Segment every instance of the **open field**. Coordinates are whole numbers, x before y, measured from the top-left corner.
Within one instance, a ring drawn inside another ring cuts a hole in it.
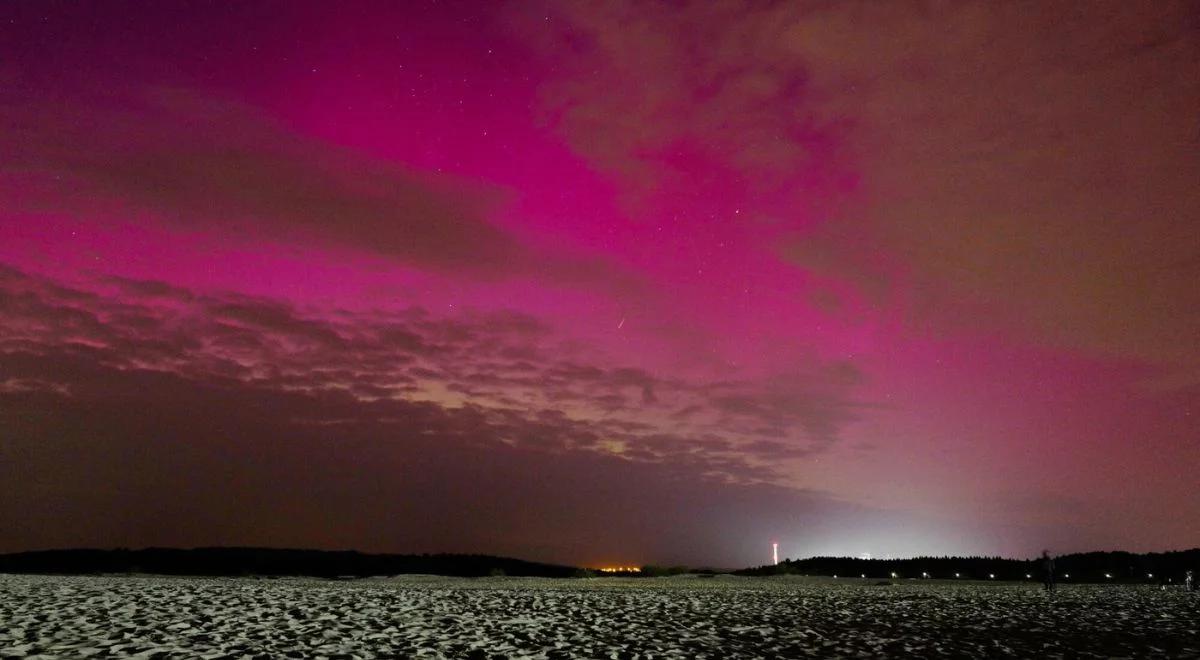
[[[0,657],[362,657],[538,657],[685,658],[698,657],[869,657],[904,655],[920,657],[1078,657],[1145,656],[1200,657],[1200,595],[1132,586],[1067,586],[1050,598],[1031,585],[906,582],[883,587],[871,581],[788,578],[533,579],[511,578],[460,579],[419,576],[341,581],[303,579],[185,578],[142,576],[84,577],[0,575]]]

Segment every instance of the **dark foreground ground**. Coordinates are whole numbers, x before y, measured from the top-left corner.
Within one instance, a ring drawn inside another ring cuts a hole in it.
[[[912,582],[883,586],[870,581],[787,578],[688,577],[644,579],[439,578],[418,576],[347,581],[296,579],[38,576],[0,575],[0,657],[264,657],[638,658],[761,657],[1200,657],[1200,595],[1132,586],[1067,586],[1051,598],[1029,585]]]

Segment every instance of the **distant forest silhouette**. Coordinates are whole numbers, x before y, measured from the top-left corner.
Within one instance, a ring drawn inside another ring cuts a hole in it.
[[[229,547],[224,548],[169,549],[165,548],[99,550],[95,549],[72,549],[37,551],[0,555],[0,573],[83,574],[127,573],[199,576],[234,576],[247,575],[274,576],[359,577],[407,574],[428,574],[468,577],[496,575],[556,577],[570,577],[581,573],[579,568],[484,555],[458,554],[368,554],[355,551],[335,551]]]
[[[827,557],[816,557],[807,559],[785,560],[776,565],[768,565],[735,571],[739,575],[767,576],[772,575],[806,575],[853,578],[898,579],[962,579],[1008,581],[1040,581],[1042,575],[1041,558],[1024,560],[995,557],[921,557],[906,559],[870,559]],[[1183,582],[1185,571],[1200,568],[1200,548],[1190,550],[1159,553],[1095,552],[1068,554],[1055,557],[1055,573],[1060,583],[1157,583],[1179,584]]]

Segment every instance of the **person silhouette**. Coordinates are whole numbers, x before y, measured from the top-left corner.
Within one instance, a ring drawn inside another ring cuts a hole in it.
[[[1043,550],[1042,557],[1042,563],[1043,583],[1045,591],[1050,592],[1055,591],[1055,569],[1054,560],[1047,550]]]
[[[1190,592],[1196,590],[1196,584],[1194,580],[1193,571],[1188,569],[1185,573],[1185,590]]]

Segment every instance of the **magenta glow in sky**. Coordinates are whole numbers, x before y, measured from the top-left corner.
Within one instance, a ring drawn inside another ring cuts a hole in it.
[[[1058,552],[1093,549],[1170,549],[1200,545],[1200,435],[1200,143],[1200,40],[1194,3],[845,3],[256,3],[10,3],[0,12],[0,515],[8,522],[0,551],[67,546],[257,545],[508,554],[573,563],[764,563],[775,539],[782,556]]]

